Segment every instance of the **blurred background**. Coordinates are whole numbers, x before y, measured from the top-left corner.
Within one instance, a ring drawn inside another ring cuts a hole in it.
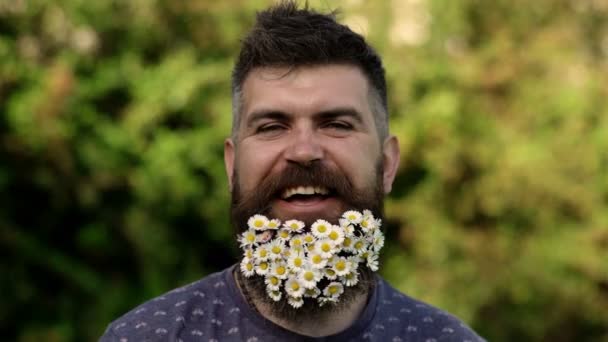
[[[381,272],[398,289],[456,314],[490,341],[608,341],[608,0],[461,0],[309,1],[317,10],[343,9],[339,19],[367,37],[384,58],[388,76],[392,131],[401,140],[402,162],[394,189],[386,204],[388,245],[383,249]],[[244,0],[0,0],[0,336],[3,341],[96,341],[110,321],[141,302],[235,263],[238,255],[228,220],[229,198],[223,164],[223,139],[230,133],[230,73],[240,39],[253,22],[255,12],[272,2]]]

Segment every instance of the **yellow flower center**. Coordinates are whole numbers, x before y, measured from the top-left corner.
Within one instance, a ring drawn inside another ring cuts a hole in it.
[[[348,247],[350,246],[352,242],[351,238],[346,237],[344,240],[343,245],[344,247]]]
[[[313,272],[309,271],[307,271],[304,275],[305,280],[310,281],[312,281],[314,279],[314,275]]]
[[[293,239],[292,242],[292,246],[294,247],[298,247],[302,245],[302,241],[299,239]]]
[[[270,281],[272,285],[277,285],[279,283],[279,279],[275,277],[272,277],[271,276]]]
[[[271,251],[273,252],[271,253],[277,254],[281,253],[281,248],[278,246],[273,246]]]
[[[322,244],[321,249],[322,251],[327,253],[328,252],[331,250],[331,245],[327,243],[323,243],[325,244]]]
[[[356,215],[352,214],[348,216],[348,219],[351,220],[351,221],[356,219]]]
[[[293,282],[291,285],[292,290],[296,291],[299,290],[300,287],[298,283],[297,282]]]
[[[253,268],[253,264],[251,263],[247,263],[246,265],[246,269],[249,271],[251,271]]]
[[[360,224],[362,227],[367,228],[368,226],[368,222],[367,220],[363,220]]]
[[[355,248],[358,250],[363,248],[363,243],[361,241],[357,241],[359,242],[355,243]]]
[[[277,226],[276,222],[270,221],[268,225],[269,228],[276,228]]]
[[[312,257],[312,261],[314,264],[318,264],[322,262],[322,258],[321,256],[317,254]]]
[[[266,262],[262,262],[261,264],[260,262],[260,267],[262,270],[266,270],[268,268],[268,264]]]
[[[276,272],[278,275],[282,275],[285,274],[286,271],[285,267],[281,266],[278,266],[276,270]]]
[[[336,232],[335,230],[330,232],[329,237],[330,239],[334,240],[338,239],[339,235],[337,231]]]
[[[294,259],[294,265],[297,267],[301,267],[302,265],[302,260],[301,258],[298,258]]]
[[[346,263],[342,260],[338,261],[335,265],[336,269],[340,271],[343,271],[345,269],[346,265]]]
[[[254,226],[258,228],[260,228],[264,226],[264,225],[263,221],[259,220],[257,220],[254,222]]]
[[[256,237],[255,236],[254,234],[249,234],[247,237],[247,241],[250,242],[255,242]]]
[[[313,241],[313,237],[309,235],[308,234],[305,238],[305,240],[307,243],[311,243]]]
[[[260,249],[260,253],[259,251],[260,257],[262,257],[263,258],[267,256],[267,250],[265,249]]]
[[[336,294],[339,291],[337,286],[331,286],[328,288],[328,292],[332,295]]]
[[[326,269],[326,274],[330,277],[334,276],[335,274],[335,272],[331,269]]]
[[[280,234],[281,238],[287,238],[289,236],[289,232],[287,231],[281,231]]]

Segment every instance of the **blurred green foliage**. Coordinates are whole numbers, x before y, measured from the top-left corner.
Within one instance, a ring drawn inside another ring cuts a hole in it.
[[[97,340],[108,322],[142,301],[234,263],[237,255],[227,214],[229,198],[223,164],[223,140],[230,132],[230,73],[240,38],[253,22],[253,13],[270,1],[153,0],[105,1],[0,0],[0,317],[0,336],[11,341],[54,341]],[[384,253],[382,274],[402,291],[455,313],[491,341],[608,341],[608,25],[608,2],[601,0],[480,1],[402,0],[379,2],[352,0],[341,3],[310,1],[321,11],[341,7],[343,20],[366,35],[384,57],[388,73],[392,130],[401,140],[402,163],[393,193],[386,203],[389,242]]]

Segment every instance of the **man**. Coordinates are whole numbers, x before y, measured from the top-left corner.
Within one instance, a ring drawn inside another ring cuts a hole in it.
[[[379,227],[384,195],[390,192],[399,162],[399,148],[397,138],[388,134],[388,115],[384,71],[380,58],[362,37],[336,22],[333,15],[322,15],[306,8],[300,10],[294,2],[283,2],[258,14],[256,25],[244,41],[233,72],[233,132],[225,144],[225,163],[232,196],[232,222],[242,233],[240,240],[245,256],[240,264],[147,302],[111,323],[101,341],[284,341],[326,340],[345,341],[480,341],[480,337],[451,315],[397,292],[372,271],[377,269],[377,253],[384,243]],[[293,242],[306,236],[315,241],[306,248],[296,246]],[[277,258],[267,258],[272,249],[262,252],[263,246],[276,246]],[[318,260],[324,266],[314,267],[311,257],[320,248]],[[346,242],[351,237],[353,241],[366,242],[360,250]],[[336,229],[333,236],[320,230]],[[310,279],[303,276],[304,269],[309,269]],[[295,264],[294,258],[303,258],[303,263]],[[270,271],[269,260],[274,260],[274,269]],[[328,249],[322,254],[324,240]],[[290,234],[289,226],[299,233]]]

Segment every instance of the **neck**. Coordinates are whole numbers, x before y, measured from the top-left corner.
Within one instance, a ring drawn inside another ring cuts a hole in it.
[[[272,307],[273,303],[260,296],[237,270],[235,270],[235,278],[238,287],[250,306],[251,306],[265,318],[281,327],[301,335],[315,337],[319,337],[333,335],[345,330],[351,326],[362,314],[366,306],[370,292],[371,286],[367,286],[349,301],[332,310],[326,310],[320,311],[318,317],[309,316],[305,317],[287,317],[278,313],[276,309]]]

